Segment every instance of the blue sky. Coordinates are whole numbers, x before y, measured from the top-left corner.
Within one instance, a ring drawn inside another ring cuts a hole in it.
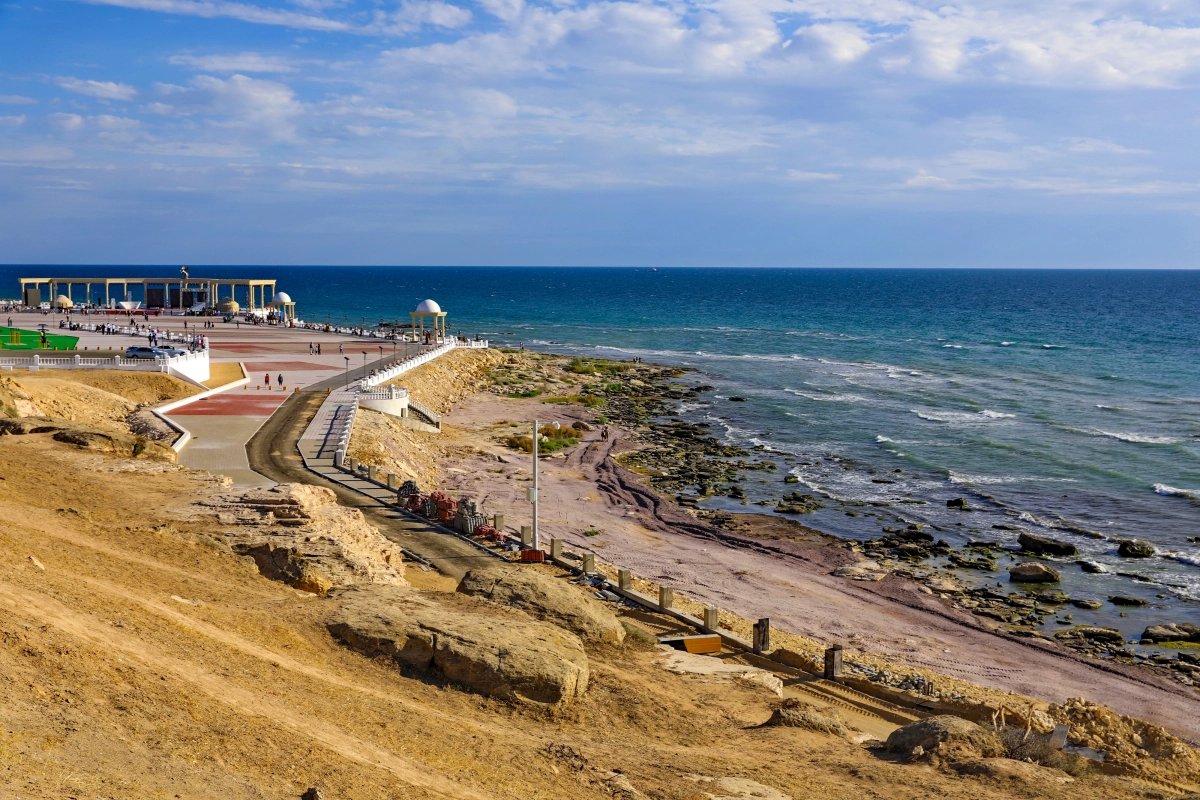
[[[0,261],[55,263],[197,263],[1193,267],[1198,249],[1200,6],[1193,2],[995,0],[954,4],[905,0],[679,0],[674,2],[302,0],[282,4],[212,0],[16,1],[0,5]]]

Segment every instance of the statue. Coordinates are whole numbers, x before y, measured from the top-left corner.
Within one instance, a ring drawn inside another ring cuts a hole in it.
[[[181,274],[185,280],[190,279],[189,266],[182,266],[180,269]]]

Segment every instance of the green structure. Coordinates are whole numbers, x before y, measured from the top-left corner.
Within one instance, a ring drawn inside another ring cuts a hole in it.
[[[0,326],[0,349],[5,351],[16,350],[74,350],[78,342],[78,337],[46,333],[47,341],[45,345],[41,345],[41,332]]]

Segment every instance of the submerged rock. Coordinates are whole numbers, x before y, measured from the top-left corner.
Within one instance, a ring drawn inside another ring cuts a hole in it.
[[[497,566],[472,569],[465,574],[458,587],[458,592],[523,610],[537,618],[570,630],[586,641],[621,643],[625,636],[625,630],[613,613],[599,601],[582,593],[567,583],[544,574],[535,568]]]
[[[1010,581],[1030,583],[1051,583],[1060,581],[1060,574],[1052,568],[1036,562],[1025,562],[1009,568]]]
[[[1143,606],[1148,604],[1148,601],[1143,599],[1129,596],[1119,595],[1111,596],[1108,598],[1114,605],[1125,606]]]
[[[1018,536],[1018,542],[1023,549],[1031,553],[1061,556],[1067,556],[1076,555],[1077,549],[1073,544],[1024,532]]]
[[[1120,542],[1118,549],[1118,555],[1122,557],[1133,558],[1148,558],[1153,556],[1155,552],[1153,545],[1147,542],[1140,540],[1124,540]]]
[[[1141,636],[1141,644],[1152,644],[1171,641],[1194,642],[1200,642],[1200,626],[1189,623],[1168,623],[1170,624],[1148,626]]]
[[[1085,560],[1081,560],[1074,563],[1081,567],[1081,568],[1084,573],[1093,574],[1100,574],[1108,572],[1107,568],[1100,564],[1094,561]]]

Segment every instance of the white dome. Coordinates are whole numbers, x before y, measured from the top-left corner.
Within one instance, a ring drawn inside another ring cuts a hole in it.
[[[271,303],[280,303],[278,304],[292,303],[290,296],[286,293],[282,292],[278,292],[272,297]]]
[[[436,314],[441,313],[441,309],[437,302],[430,299],[426,299],[420,303],[416,309],[416,313],[421,313]]]

